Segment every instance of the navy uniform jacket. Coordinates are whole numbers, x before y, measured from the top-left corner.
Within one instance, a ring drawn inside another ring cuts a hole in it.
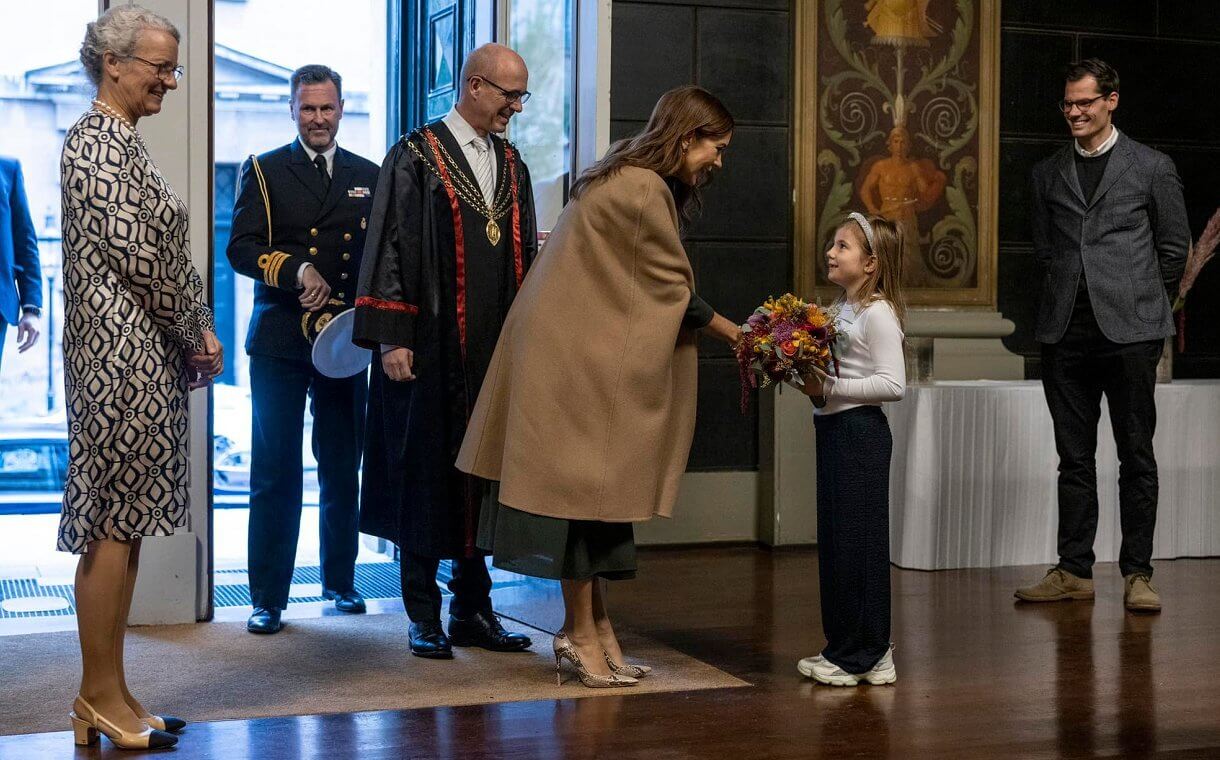
[[[15,159],[0,157],[0,320],[15,325],[19,322],[21,306],[42,307],[41,275],[36,235],[28,207],[20,165]]]
[[[256,279],[254,305],[245,346],[247,354],[310,361],[310,346],[302,330],[303,309],[299,304],[297,274],[304,262],[312,263],[331,288],[331,298],[354,304],[366,229],[378,172],[377,165],[339,146],[334,155],[330,191],[324,194],[321,178],[298,139],[258,157],[261,179],[249,159],[242,165],[227,256],[236,272]],[[264,183],[270,214],[264,202]],[[268,224],[271,232],[268,246]]]

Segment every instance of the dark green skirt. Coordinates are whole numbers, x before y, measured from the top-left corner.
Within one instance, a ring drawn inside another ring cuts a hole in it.
[[[498,484],[492,483],[483,502],[477,539],[478,546],[491,554],[494,567],[512,572],[547,579],[581,580],[597,577],[613,580],[634,579],[636,571],[636,554],[632,524],[562,519],[535,515],[501,504],[498,499]]]

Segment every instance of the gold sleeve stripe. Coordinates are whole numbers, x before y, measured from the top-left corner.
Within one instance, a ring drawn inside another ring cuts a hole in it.
[[[258,267],[262,270],[265,283],[269,284],[267,278],[267,272],[271,259],[271,254],[261,254],[257,261]]]
[[[275,263],[273,266],[273,285],[279,286],[278,280],[283,263],[289,258],[287,255],[282,255]]]
[[[269,266],[264,275],[266,284],[275,287],[277,284],[279,263],[281,259],[278,252],[273,252]]]
[[[289,255],[280,251],[273,251],[269,253],[261,255],[258,260],[258,267],[263,270],[264,282],[268,285],[277,287],[279,270],[282,266],[284,261],[288,259]]]
[[[273,251],[272,258],[267,273],[268,284],[278,288],[278,281],[280,270],[284,262],[289,258],[288,254],[278,251]]]
[[[271,214],[269,196],[266,181],[257,158],[255,155],[251,154],[250,157],[256,176],[264,203],[267,227],[267,247],[272,246],[272,231]]]

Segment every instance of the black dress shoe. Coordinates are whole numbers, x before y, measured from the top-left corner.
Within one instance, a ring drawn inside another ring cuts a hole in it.
[[[413,655],[426,658],[439,659],[451,659],[453,655],[451,644],[439,621],[429,621],[418,623],[411,623],[409,627],[409,639],[410,649]]]
[[[279,632],[284,627],[281,618],[282,610],[275,608],[257,607],[247,621],[247,628],[248,632],[259,634],[273,634]]]
[[[334,600],[336,609],[345,613],[366,613],[366,604],[364,599],[360,593],[354,589],[344,592],[338,592],[330,590],[324,590],[323,594],[323,598],[327,600]]]
[[[449,619],[449,638],[454,646],[475,646],[498,652],[514,652],[527,650],[533,644],[529,637],[521,633],[509,632],[502,626],[499,616],[491,612],[479,612],[466,619],[451,615]]]

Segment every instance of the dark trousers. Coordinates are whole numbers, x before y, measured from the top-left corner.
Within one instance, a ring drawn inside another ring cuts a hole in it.
[[[891,622],[889,540],[889,471],[893,442],[887,419],[879,407],[865,406],[826,416],[815,416],[817,475],[817,530],[822,625],[827,644],[821,655],[843,670],[856,675],[870,670],[884,655],[890,644]]]
[[[1121,574],[1152,573],[1151,558],[1158,497],[1158,475],[1152,442],[1156,419],[1154,395],[1156,366],[1163,346],[1160,340],[1123,344],[1112,342],[1102,334],[1091,312],[1075,313],[1062,341],[1042,346],[1043,386],[1052,418],[1058,457],[1059,567],[1079,577],[1091,578],[1098,517],[1096,462],[1097,433],[1102,395],[1107,399],[1120,465],[1119,492],[1122,538],[1119,561]]]
[[[414,622],[439,621],[442,603],[441,593],[437,583],[437,573],[440,559],[403,551],[400,560],[401,583],[404,605],[408,617]],[[492,612],[490,594],[492,583],[484,556],[452,560],[452,577],[447,586],[454,596],[450,603],[450,614],[464,618],[479,612]]]
[[[312,449],[317,462],[320,493],[320,546],[322,587],[342,593],[354,589],[354,565],[358,550],[358,478],[362,446],[367,383],[364,373],[347,379],[334,379],[319,375],[310,363],[258,355],[250,357],[253,423],[248,553],[250,586],[253,606],[285,609],[294,566],[302,506],[302,458],[304,411],[307,396],[314,419]]]

